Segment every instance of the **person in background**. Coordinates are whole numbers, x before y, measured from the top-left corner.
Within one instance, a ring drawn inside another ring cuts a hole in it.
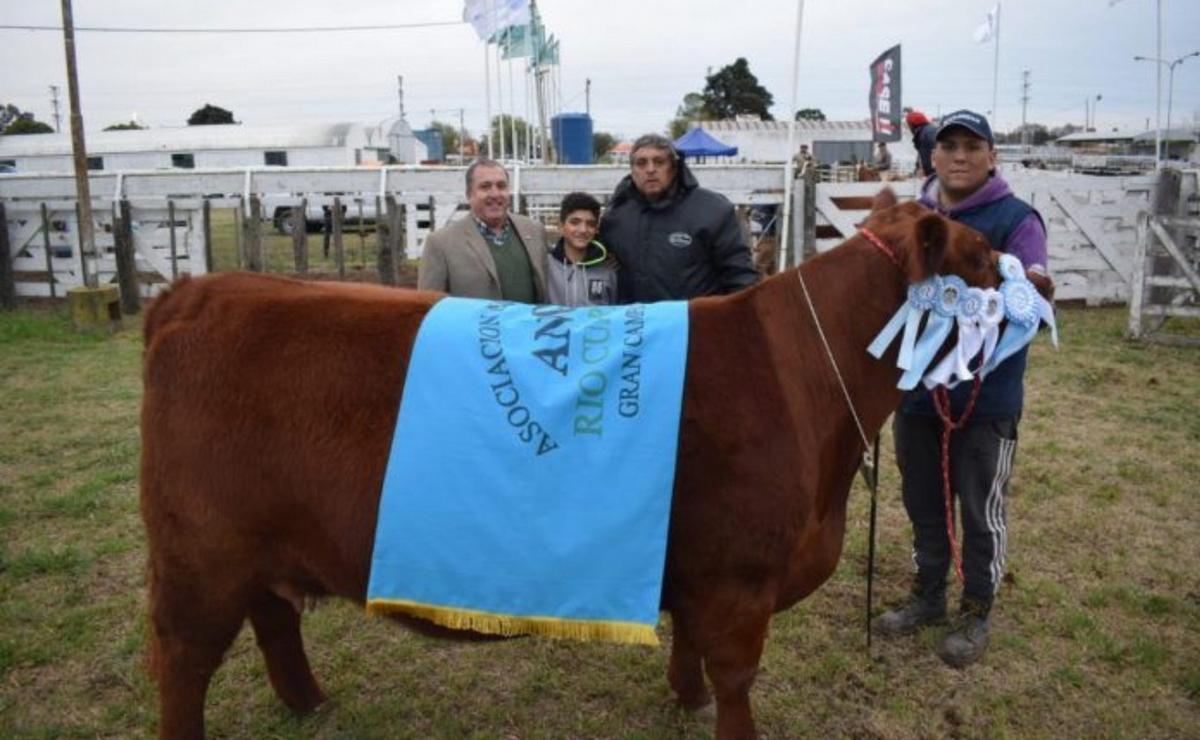
[[[887,147],[886,142],[881,142],[877,143],[872,165],[874,170],[882,174],[891,170],[892,166],[892,156]]]
[[[801,144],[798,153],[793,157],[794,177],[804,177],[809,169],[816,167],[816,161],[810,152],[807,144]]]
[[[587,193],[573,192],[565,196],[560,206],[560,222],[562,235],[550,252],[547,271],[548,301],[553,304],[567,306],[612,305],[617,301],[618,264],[603,245],[596,240],[601,208],[599,201]]]
[[[905,120],[912,135],[912,142],[918,156],[916,176],[924,178],[933,175],[934,171],[931,159],[931,155],[936,143],[937,126],[933,125],[925,114],[915,109],[911,109],[906,113]]]
[[[755,283],[759,278],[732,204],[722,195],[701,187],[668,138],[658,134],[646,134],[636,139],[631,152],[631,171],[616,187],[608,209],[601,222],[601,241],[609,246],[621,264],[619,303],[684,300],[700,296],[730,293]]]
[[[453,296],[504,300],[525,303],[542,303],[546,301],[545,275],[548,241],[544,227],[539,223],[519,214],[510,213],[511,198],[507,170],[494,160],[481,159],[471,163],[466,172],[466,189],[471,216],[459,219],[432,233],[426,241],[418,272],[418,289],[447,292]]]
[[[1017,445],[1017,428],[1022,415],[1027,349],[1022,349],[999,365],[975,390],[975,383],[961,383],[946,394],[951,419],[965,422],[951,436],[948,461],[950,482],[961,514],[963,585],[958,621],[936,649],[943,662],[960,669],[980,659],[988,645],[991,607],[1004,575],[1007,550],[1006,498]],[[992,131],[985,117],[964,109],[946,116],[936,134],[932,162],[936,174],[924,184],[919,203],[980,232],[994,250],[1019,258],[1029,278],[1048,299],[1054,288],[1047,274],[1047,239],[1042,218],[1032,207],[1015,196],[997,171]],[[902,498],[913,529],[913,557],[917,571],[908,602],[875,618],[874,626],[886,636],[904,635],[945,619],[947,576],[952,558],[943,489],[942,422],[931,391],[920,385],[905,395],[893,421],[896,457],[902,480]]]

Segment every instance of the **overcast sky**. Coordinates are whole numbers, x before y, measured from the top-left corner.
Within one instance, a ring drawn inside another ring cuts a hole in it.
[[[76,41],[85,122],[90,130],[132,117],[152,126],[178,126],[204,102],[226,107],[247,124],[345,120],[375,122],[397,110],[396,75],[404,75],[407,117],[416,129],[427,125],[435,108],[439,119],[454,120],[464,107],[467,128],[478,131],[485,119],[483,46],[468,25],[461,23],[444,27],[312,34],[125,34],[78,32]],[[790,107],[796,0],[542,0],[538,3],[549,31],[560,39],[563,109],[583,111],[585,79],[592,79],[591,108],[596,128],[627,137],[665,128],[685,93],[703,89],[705,73],[743,56],[775,99],[773,114],[785,118]],[[903,50],[903,102],[934,114],[964,107],[987,111],[992,101],[993,45],[976,45],[971,36],[995,0],[807,0],[804,19],[798,107],[820,107],[831,119],[861,119],[867,116],[867,65],[881,50],[900,42]],[[1155,56],[1155,0],[1124,0],[1111,8],[1108,0],[1002,0],[997,128],[1007,129],[1021,123],[1021,71],[1032,72],[1028,120],[1048,124],[1083,123],[1085,99],[1098,96],[1097,125],[1140,130],[1155,123],[1154,64],[1132,60],[1135,55]],[[76,26],[266,28],[460,21],[462,0],[192,0],[74,0]],[[65,66],[61,33],[0,29],[0,97],[52,124],[49,85],[59,85],[66,110]],[[1200,48],[1200,0],[1163,0],[1163,57],[1169,60]],[[1200,60],[1198,56],[1176,67],[1173,121],[1192,121],[1200,114]],[[0,0],[0,24],[61,24],[57,1]],[[1165,124],[1167,75],[1163,74],[1163,115]],[[523,72],[513,68],[519,90]]]

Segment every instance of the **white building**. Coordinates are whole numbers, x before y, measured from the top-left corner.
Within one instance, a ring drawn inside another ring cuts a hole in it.
[[[175,128],[87,132],[86,137],[89,170],[105,171],[278,166],[294,167],[379,165],[393,161],[406,164],[418,163],[427,157],[425,146],[417,139],[402,119],[392,118],[375,125],[344,123],[259,126],[238,124],[190,126]],[[0,136],[0,164],[9,165],[18,172],[73,172],[71,141],[69,133]]]
[[[804,144],[820,163],[831,164],[839,162],[870,161],[872,150],[872,132],[868,121],[796,121],[795,151],[788,153],[788,121],[766,121],[744,117],[733,120],[699,122],[700,127],[722,142],[739,149],[734,161],[752,163],[767,163],[784,162]],[[887,143],[892,156],[894,169],[911,170],[916,163],[916,155],[906,128],[901,141]]]

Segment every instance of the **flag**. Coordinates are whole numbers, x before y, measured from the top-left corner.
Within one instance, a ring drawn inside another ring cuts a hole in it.
[[[508,27],[528,24],[531,18],[529,0],[464,0],[463,20],[471,24],[481,40],[491,42],[498,32]]]
[[[559,42],[552,33],[546,40],[535,48],[533,57],[535,65],[555,65],[559,64]]]
[[[503,58],[508,59],[529,57],[531,53],[530,33],[526,25],[508,27],[502,32],[497,42],[501,48]]]
[[[995,36],[998,24],[999,12],[1000,7],[998,2],[988,13],[985,21],[976,28],[973,35],[975,41],[980,44],[988,42]]]
[[[870,81],[869,104],[872,133],[872,140],[876,142],[894,142],[902,139],[901,112],[901,45],[895,45],[879,55],[869,66]]]

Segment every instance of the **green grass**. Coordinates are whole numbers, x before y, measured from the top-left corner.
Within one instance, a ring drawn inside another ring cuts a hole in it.
[[[814,596],[775,618],[752,699],[765,737],[1194,737],[1200,734],[1200,493],[1200,350],[1131,344],[1123,340],[1124,311],[1063,309],[1060,314],[1063,346],[1056,352],[1041,338],[1032,352],[1027,404],[1009,510],[1010,573],[997,600],[992,647],[983,662],[963,673],[944,667],[932,652],[942,631],[932,628],[911,639],[878,642],[868,659],[862,626],[868,498],[860,487],[851,496],[845,554],[835,575]],[[23,308],[0,317],[0,737],[145,737],[156,728],[156,693],[144,670],[145,606],[144,542],[137,504],[141,344],[136,320],[113,337],[76,335],[60,309]],[[268,687],[263,663],[248,630],[237,639],[210,690],[207,719],[214,738],[711,738],[712,720],[675,709],[665,679],[667,650],[526,640],[473,646],[432,641],[366,617],[351,603],[327,603],[303,620],[310,659],[332,703],[309,719],[287,713]],[[882,467],[877,587],[881,604],[903,595],[910,567],[907,523],[890,454]],[[281,268],[291,242],[280,238],[273,258]]]

